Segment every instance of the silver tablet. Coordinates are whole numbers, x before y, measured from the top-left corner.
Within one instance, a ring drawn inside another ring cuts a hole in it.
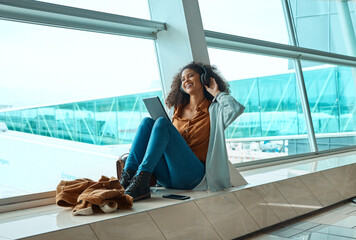
[[[170,121],[170,119],[163,106],[158,96],[156,96],[154,97],[144,98],[143,100],[146,107],[152,119],[156,120],[157,119],[160,117],[163,117]]]

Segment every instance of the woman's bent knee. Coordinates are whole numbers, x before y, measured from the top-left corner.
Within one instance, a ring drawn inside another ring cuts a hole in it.
[[[148,125],[153,126],[154,122],[155,122],[152,118],[148,117],[146,117],[142,120],[141,125]]]
[[[169,123],[170,125],[170,121],[167,119],[163,117],[159,117],[155,122],[155,125],[164,126],[168,126]]]

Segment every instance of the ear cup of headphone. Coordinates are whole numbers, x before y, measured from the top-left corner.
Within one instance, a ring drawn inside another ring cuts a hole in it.
[[[200,77],[201,83],[204,85],[209,86],[210,80],[210,79],[206,70],[204,66],[201,66],[201,67],[203,70],[203,72]]]

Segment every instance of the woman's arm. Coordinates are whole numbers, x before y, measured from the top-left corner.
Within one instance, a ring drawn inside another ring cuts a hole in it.
[[[215,101],[219,103],[220,107],[222,107],[224,122],[224,128],[226,129],[236,118],[242,114],[245,108],[244,106],[237,101],[230,95],[222,91],[219,95],[214,98]]]
[[[214,78],[211,78],[209,87],[206,86],[206,90],[211,94],[214,96],[213,102],[218,102],[219,106],[222,108],[224,121],[224,128],[226,129],[236,118],[242,114],[245,108],[244,106],[237,101],[230,95],[224,92],[220,92]]]

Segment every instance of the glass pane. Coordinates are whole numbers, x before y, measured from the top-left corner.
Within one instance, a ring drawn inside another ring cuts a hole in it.
[[[56,124],[54,116],[54,108],[52,107],[46,107],[42,108],[39,108],[37,114],[37,130],[38,134],[45,136],[52,137],[56,137]]]
[[[54,111],[55,109],[54,115],[56,122],[56,130],[57,134],[56,138],[64,139],[68,140],[77,141],[75,122],[74,113],[74,104],[63,104],[65,105],[54,106]]]
[[[43,2],[58,4],[73,7],[80,8],[97,11],[127,16],[148,19],[150,19],[149,9],[148,4],[148,0],[132,0],[128,1],[122,0],[99,0],[101,1],[95,0],[40,0]]]
[[[96,135],[96,139],[97,137],[96,143],[99,145],[109,145],[118,143],[118,131],[117,124],[118,120],[116,112],[117,112],[117,103],[116,98],[111,98],[107,99],[101,99],[95,101],[95,113]]]
[[[88,102],[74,103],[74,109],[76,123],[76,127],[78,135],[77,134],[78,141],[83,142],[89,143],[96,144],[96,134],[95,121],[94,123],[95,117],[95,108],[94,101],[92,101]]]
[[[153,41],[149,40],[139,39],[57,28],[4,21],[0,21],[0,50],[1,54],[0,63],[0,107],[7,108],[18,108],[42,105],[58,105],[59,103],[72,102],[130,94],[145,91],[155,90],[160,87]]]
[[[204,29],[236,35],[264,40],[281,43],[288,44],[288,34],[284,18],[283,8],[280,0],[271,0],[267,1],[259,0],[252,0],[246,1],[238,0],[226,0],[222,1],[206,0],[200,0],[199,3]]]
[[[234,122],[227,128],[225,135],[227,139],[229,156],[234,163],[244,162],[276,157],[310,152],[310,150],[305,129],[305,122],[301,108],[299,93],[296,82],[295,74],[291,60],[257,55],[213,49],[209,49],[210,61],[219,68],[229,82],[232,95],[241,103],[246,107],[245,112]]]
[[[162,91],[154,91],[138,94],[126,96],[122,96],[117,98],[118,106],[117,119],[118,117],[118,140],[119,144],[127,144],[132,142],[136,134],[137,128],[144,117],[148,117],[149,115],[146,108],[143,103],[143,98],[155,96],[159,96],[163,103],[162,95]]]
[[[149,96],[162,96],[153,42],[149,40],[136,39],[93,33],[10,22],[0,21],[1,30],[0,45],[0,123],[5,123],[9,131],[0,134],[0,198],[4,198],[55,190],[60,180],[70,180],[81,178],[99,179],[101,175],[116,176],[115,164],[119,155],[127,152],[140,122],[148,113],[142,103],[142,98]],[[17,176],[16,181],[12,176]]]
[[[290,0],[299,46],[309,48],[335,53],[347,55],[356,56],[355,31],[356,33],[354,1],[316,0]]]
[[[306,63],[302,65],[324,65],[317,68],[308,67],[304,67],[303,71],[309,102],[314,129],[317,139],[318,151],[353,145],[356,144],[355,134],[356,128],[356,91],[355,87],[356,73],[356,69],[348,67],[327,65],[320,63]]]

